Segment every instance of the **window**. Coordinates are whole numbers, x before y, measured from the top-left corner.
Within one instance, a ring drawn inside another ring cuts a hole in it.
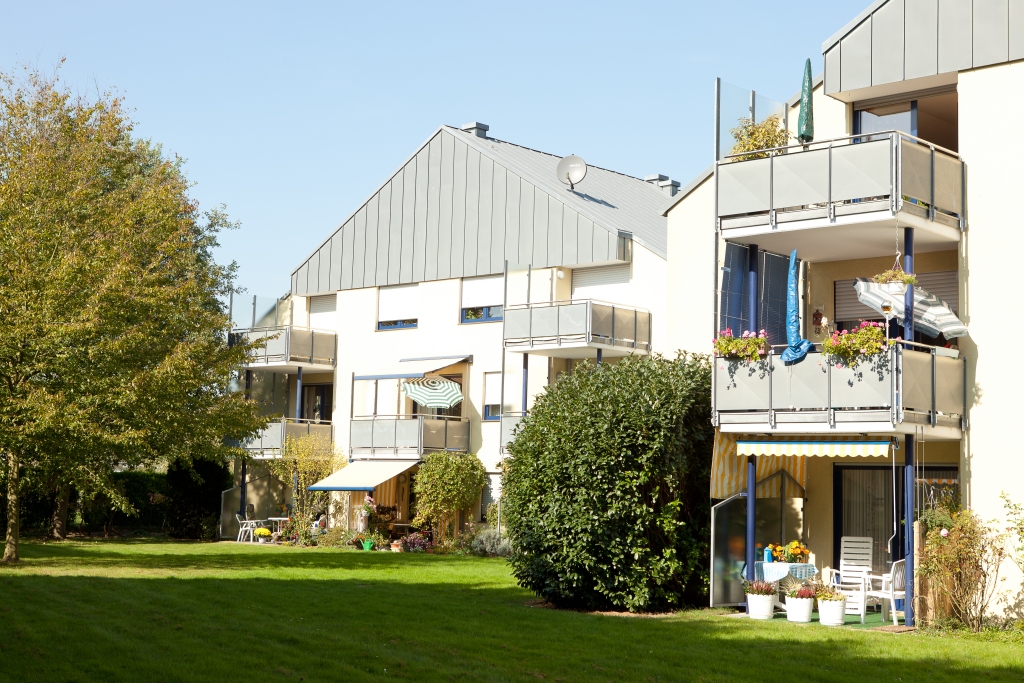
[[[503,305],[499,305],[504,301],[504,276],[486,276],[488,277],[464,278],[462,282],[461,305],[461,314],[460,319],[462,323],[476,323],[501,321],[503,317]]]
[[[389,330],[416,328],[418,324],[419,303],[419,289],[417,284],[386,287],[380,287],[378,291],[378,302],[377,329],[382,331]]]
[[[501,321],[503,318],[503,306],[487,306],[483,307],[479,307],[463,308],[461,314],[461,323],[467,323],[490,322]]]
[[[786,314],[789,258],[759,250],[758,255],[758,323],[754,330],[765,329],[770,344],[786,344],[785,318]],[[741,336],[743,332],[751,329],[748,320],[748,250],[745,246],[728,243],[726,247],[720,295],[720,330],[731,328],[734,336]]]
[[[483,419],[486,421],[495,421],[500,419],[501,409],[501,372],[488,372],[484,374],[484,408]]]
[[[314,329],[327,330],[336,330],[336,314],[337,294],[330,295],[316,296],[308,298],[309,314],[309,327]]]

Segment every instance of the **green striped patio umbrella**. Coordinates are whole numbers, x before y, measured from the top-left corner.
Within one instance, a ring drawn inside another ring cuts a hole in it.
[[[429,378],[415,378],[404,380],[402,386],[405,394],[420,406],[432,408],[449,408],[463,401],[463,396],[460,385],[455,382],[441,378],[431,377]]]

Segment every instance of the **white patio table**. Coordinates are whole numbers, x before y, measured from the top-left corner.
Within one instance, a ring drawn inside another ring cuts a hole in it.
[[[817,574],[818,570],[813,564],[805,563],[768,562],[760,561],[755,563],[755,579],[773,582],[777,582],[789,576],[802,581],[811,578]],[[787,606],[775,594],[775,606],[785,611]]]
[[[272,532],[276,533],[280,533],[284,523],[285,523],[290,519],[287,517],[271,517],[266,520],[271,523],[271,528]]]

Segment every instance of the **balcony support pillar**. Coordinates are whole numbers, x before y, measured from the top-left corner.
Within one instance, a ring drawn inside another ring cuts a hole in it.
[[[602,349],[598,348],[597,350],[596,363],[599,367],[602,363],[603,358],[603,354]]]
[[[756,501],[756,463],[755,456],[748,456],[747,463],[747,485],[746,496],[747,500],[746,521],[746,551],[745,555],[746,565],[746,581],[753,581],[755,577],[755,569],[756,554],[755,541],[756,519],[755,513]]]
[[[904,607],[905,613],[905,626],[915,626],[914,601],[914,574],[915,570],[914,561],[915,542],[914,535],[915,498],[916,477],[914,457],[915,453],[915,436],[909,433],[905,439],[904,480],[904,537],[905,587],[906,595]]]
[[[299,421],[302,417],[302,400],[303,396],[302,385],[302,369],[300,366],[297,370],[296,381],[296,396],[295,419]]]
[[[246,463],[247,464],[245,457],[241,462],[240,491],[240,505],[238,513],[244,521],[246,517],[247,471]]]
[[[748,330],[756,335],[758,328],[758,305],[759,301],[758,290],[758,256],[759,252],[757,244],[752,244],[748,246],[748,275],[747,279],[748,291]]]
[[[914,342],[914,285],[907,285],[905,294],[904,305],[905,311],[903,336],[904,340]],[[903,269],[905,273],[914,273],[914,228],[910,227],[904,228],[904,251],[905,249]]]

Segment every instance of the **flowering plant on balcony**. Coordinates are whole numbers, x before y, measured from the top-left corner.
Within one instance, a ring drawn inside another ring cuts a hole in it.
[[[767,354],[768,348],[768,341],[766,337],[766,332],[763,328],[758,334],[746,330],[741,337],[734,337],[731,328],[725,328],[713,342],[716,355],[723,357],[730,357],[743,358],[749,361],[756,361]]]
[[[878,274],[871,278],[873,282],[881,284],[892,283],[897,283],[906,285],[917,284],[918,280],[914,274],[906,273],[901,267],[897,267]]]
[[[882,352],[886,346],[884,334],[884,324],[875,322],[865,321],[852,330],[837,330],[828,338],[824,341],[823,348],[826,355],[837,361],[837,367],[854,364],[861,358],[868,357]],[[890,340],[889,345],[893,344],[896,340]]]

